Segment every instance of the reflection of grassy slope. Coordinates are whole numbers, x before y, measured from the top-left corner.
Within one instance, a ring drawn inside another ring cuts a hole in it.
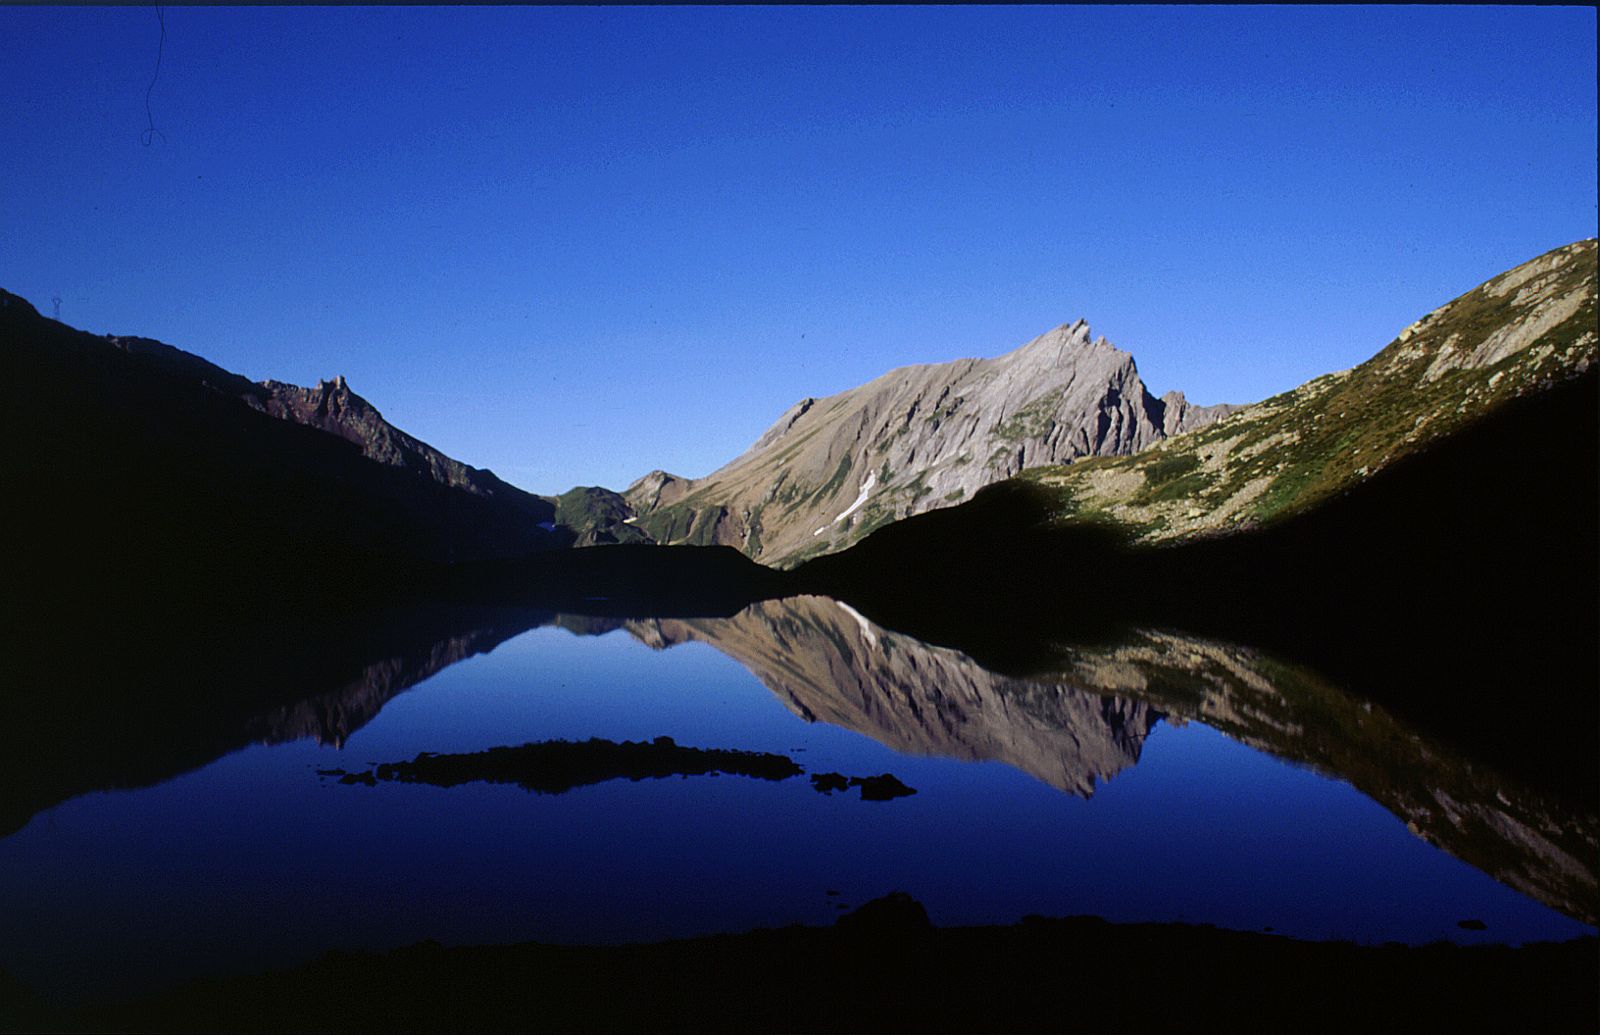
[[[1407,822],[1414,833],[1507,884],[1585,922],[1594,923],[1600,911],[1600,819],[1593,810],[1559,802],[1533,788],[1522,787],[1370,701],[1347,692],[1312,670],[1251,650],[1176,635],[1140,631],[1116,647],[1063,651],[1060,677],[1085,688],[1143,699],[1175,718],[1201,721],[1248,745],[1347,781]]]
[[[1303,511],[1440,440],[1510,400],[1572,375],[1595,360],[1595,241],[1585,241],[1546,255],[1479,287],[1425,317],[1370,360],[1346,372],[1329,375],[1245,409],[1201,430],[1174,437],[1136,456],[1087,459],[1064,468],[1041,468],[1025,478],[1060,495],[1055,508],[1062,517],[1110,520],[1153,542],[1265,523]],[[1519,326],[1538,329],[1519,351],[1491,363],[1452,366],[1491,336]],[[1520,284],[1508,282],[1544,265],[1551,266]],[[1547,318],[1571,309],[1563,321]]]

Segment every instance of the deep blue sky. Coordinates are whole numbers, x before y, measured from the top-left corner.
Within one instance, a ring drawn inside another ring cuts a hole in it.
[[[1540,251],[1596,234],[1596,13],[1591,8],[1246,8],[167,8],[164,61],[149,103],[164,139],[140,146],[160,30],[154,8],[0,8],[0,284],[80,328],[161,338],[250,376],[308,383],[342,372],[397,425],[535,492],[597,483],[619,488],[654,466],[699,476],[738,453],[796,398],[835,392],[907,363],[996,354],[1078,316],[1135,356],[1152,391],[1182,388],[1197,402],[1251,401],[1368,357],[1418,315]]]

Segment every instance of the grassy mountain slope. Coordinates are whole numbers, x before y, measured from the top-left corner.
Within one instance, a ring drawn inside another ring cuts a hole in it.
[[[1240,410],[1203,429],[1168,439],[1135,456],[1084,459],[1065,467],[1039,468],[1024,475],[1053,496],[1056,513],[1063,519],[1089,519],[1123,527],[1144,541],[1161,542],[1252,527],[1306,510],[1443,439],[1506,402],[1582,373],[1596,360],[1596,240],[1590,239],[1558,248],[1498,276],[1421,318],[1371,359],[1350,370],[1325,375],[1291,391]]]

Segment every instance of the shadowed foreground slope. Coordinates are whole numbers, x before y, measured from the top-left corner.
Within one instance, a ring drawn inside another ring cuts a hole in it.
[[[1595,939],[1521,947],[1357,947],[1182,925],[1113,925],[1091,918],[1029,919],[1010,927],[933,928],[917,901],[899,893],[866,904],[831,928],[794,927],[647,945],[608,947],[513,946],[444,948],[430,942],[382,955],[334,953],[302,968],[249,978],[201,982],[157,999],[52,1016],[13,998],[11,1020],[44,1030],[165,1031],[1066,1031],[1593,1031],[1599,1016],[1593,978],[1600,957]]]

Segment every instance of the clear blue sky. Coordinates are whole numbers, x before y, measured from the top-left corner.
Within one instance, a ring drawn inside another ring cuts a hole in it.
[[[1596,233],[1596,13],[1590,8],[402,8],[167,8],[163,67],[149,102],[162,139],[140,146],[160,30],[154,8],[0,8],[0,285],[88,330],[159,337],[249,376],[309,383],[342,372],[395,423],[458,457],[541,493],[595,482],[619,488],[654,466],[700,476],[739,452],[796,398],[839,391],[902,364],[999,353],[1078,316],[1135,356],[1152,391],[1182,388],[1197,402],[1251,401],[1364,359],[1420,314],[1535,253]]]

